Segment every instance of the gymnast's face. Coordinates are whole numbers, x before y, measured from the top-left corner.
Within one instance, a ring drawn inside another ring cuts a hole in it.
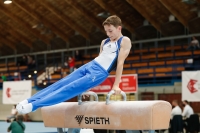
[[[111,41],[116,41],[117,40],[120,35],[121,37],[121,26],[116,27],[112,25],[104,25],[104,28],[108,37],[109,37]]]

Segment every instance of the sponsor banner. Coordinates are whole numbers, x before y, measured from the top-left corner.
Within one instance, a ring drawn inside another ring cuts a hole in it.
[[[16,104],[25,99],[29,98],[31,96],[32,86],[32,82],[31,80],[27,80],[25,81],[7,81],[3,82],[3,104]]]
[[[122,75],[121,79],[120,88],[123,91],[129,93],[136,93],[138,89],[138,81],[137,74],[132,74],[128,75]],[[95,87],[90,90],[96,93],[109,93],[107,92],[111,91],[113,84],[115,80],[115,76],[109,76],[105,81],[98,86]]]
[[[186,71],[182,72],[182,100],[195,101],[200,101],[200,71]]]

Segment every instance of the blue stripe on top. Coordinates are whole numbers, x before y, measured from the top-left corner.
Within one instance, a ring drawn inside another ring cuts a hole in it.
[[[112,70],[116,68],[117,64],[118,55],[119,55],[120,46],[123,36],[121,37],[120,38],[116,43],[115,41],[116,48],[117,46],[116,56],[110,66],[107,71],[110,73]],[[105,42],[107,42],[108,38],[107,40]],[[105,45],[106,43],[103,44]],[[110,40],[110,39],[109,38],[109,40]]]

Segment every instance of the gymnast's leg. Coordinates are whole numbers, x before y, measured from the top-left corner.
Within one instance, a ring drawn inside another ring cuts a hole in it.
[[[24,105],[23,106],[19,112],[23,114],[25,114],[35,110],[39,108],[44,106],[48,106],[56,104],[70,99],[77,95],[82,93],[92,87],[97,85],[101,83],[106,79],[108,75],[107,71],[103,70],[102,68],[98,68],[98,66],[91,65],[89,68],[86,68],[86,74],[85,76],[74,81],[68,84],[67,84],[60,88],[39,99],[31,103]]]
[[[77,79],[83,77],[85,75],[84,71],[85,67],[90,63],[88,63],[84,65],[69,75],[60,80],[53,84],[38,92],[28,99],[24,100],[23,101],[19,103],[17,109],[19,106],[19,104],[23,104],[22,105],[30,103],[45,96],[54,91],[62,87],[67,84],[72,82]]]

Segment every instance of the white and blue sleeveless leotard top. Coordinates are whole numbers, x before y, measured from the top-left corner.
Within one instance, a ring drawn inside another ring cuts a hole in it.
[[[105,40],[102,50],[102,51],[99,56],[94,59],[96,62],[100,64],[103,68],[109,72],[111,72],[115,67],[116,69],[117,64],[117,61],[119,53],[121,42],[123,37],[123,35],[120,39],[115,42],[111,42],[109,38]]]

